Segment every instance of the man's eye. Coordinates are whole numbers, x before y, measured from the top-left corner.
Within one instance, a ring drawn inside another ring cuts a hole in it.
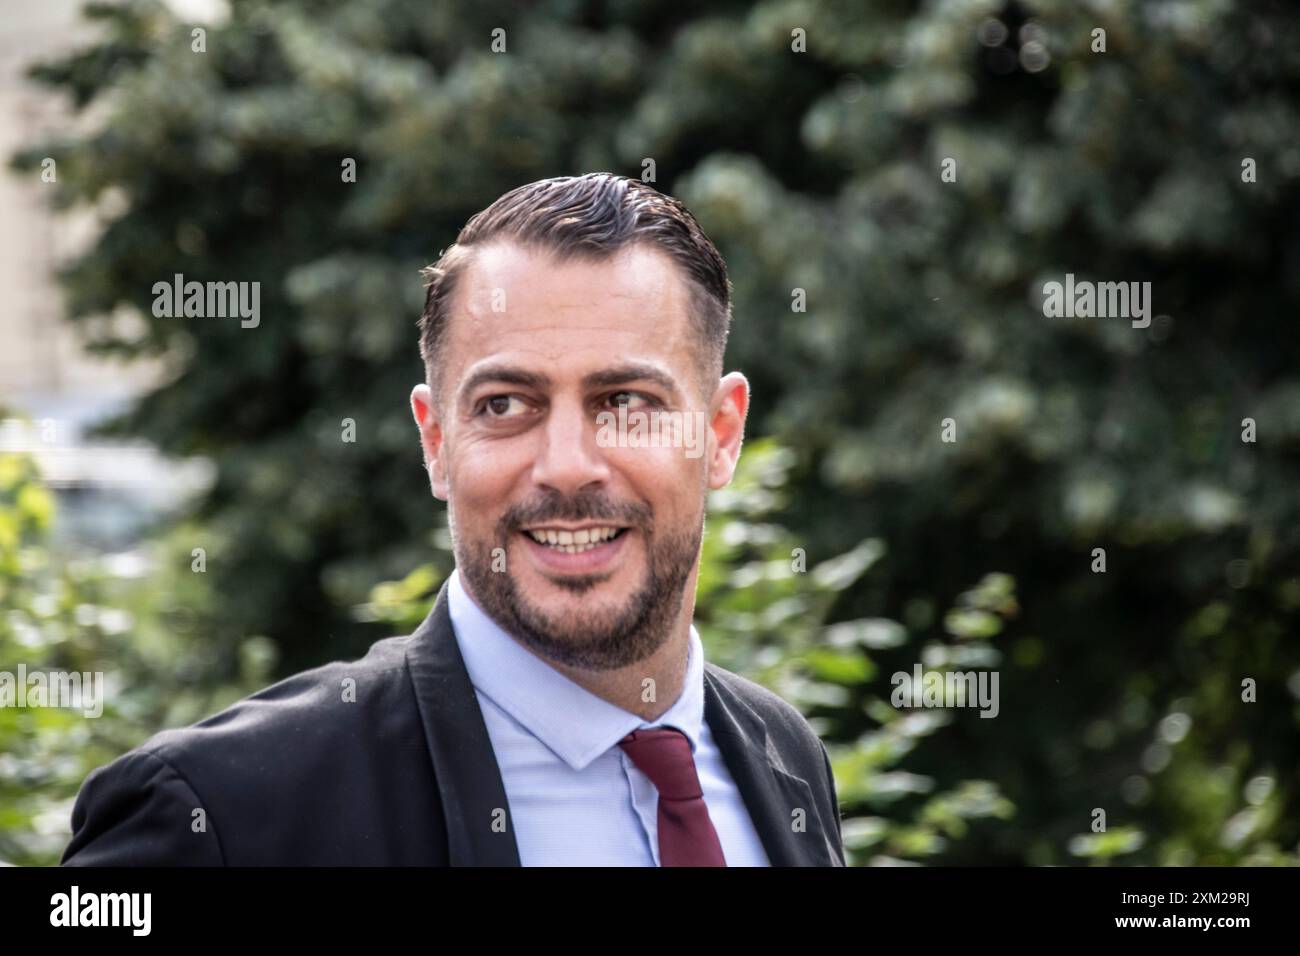
[[[510,417],[521,413],[527,410],[527,404],[517,396],[511,395],[498,395],[487,398],[483,404],[483,410],[487,412],[490,417],[499,418]]]
[[[609,400],[613,405],[627,407],[630,409],[643,405],[649,404],[647,398],[639,393],[630,391],[621,391],[610,395]]]

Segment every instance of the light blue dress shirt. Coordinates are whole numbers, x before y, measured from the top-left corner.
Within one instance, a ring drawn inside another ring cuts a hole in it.
[[[473,601],[454,571],[448,586],[449,612],[455,636],[478,699],[503,780],[522,866],[658,866],[657,789],[616,744],[630,732],[639,728],[671,726],[683,732],[690,742],[706,805],[729,866],[767,866],[769,862],[741,796],[704,719],[703,646],[693,625],[690,634],[688,664],[683,691],[669,709],[652,724],[590,693],[516,642]]]

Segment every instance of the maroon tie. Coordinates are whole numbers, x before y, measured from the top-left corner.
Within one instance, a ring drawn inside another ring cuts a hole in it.
[[[678,730],[664,727],[634,731],[618,743],[634,763],[655,785],[659,794],[657,820],[660,865],[664,867],[703,866],[727,866],[721,845],[709,816],[691,752],[689,740]]]

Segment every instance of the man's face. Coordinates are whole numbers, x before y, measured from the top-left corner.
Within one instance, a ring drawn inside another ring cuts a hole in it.
[[[702,534],[706,490],[729,482],[739,450],[748,390],[739,374],[703,383],[700,340],[691,323],[685,281],[671,259],[648,245],[631,246],[603,262],[556,262],[549,254],[503,243],[480,248],[459,281],[443,346],[441,404],[421,385],[411,394],[436,496],[447,499],[456,561],[471,594],[490,616],[541,656],[571,666],[605,670],[638,662],[662,646],[679,618],[687,586],[693,588]],[[705,425],[696,450],[634,441],[609,442],[608,413],[618,414],[621,404],[630,413],[679,413]]]

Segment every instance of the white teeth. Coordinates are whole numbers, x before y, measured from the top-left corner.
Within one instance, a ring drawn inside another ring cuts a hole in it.
[[[620,529],[613,527],[599,527],[590,529],[583,529],[575,532],[559,529],[534,529],[527,532],[534,540],[567,553],[581,553],[615,537]]]

